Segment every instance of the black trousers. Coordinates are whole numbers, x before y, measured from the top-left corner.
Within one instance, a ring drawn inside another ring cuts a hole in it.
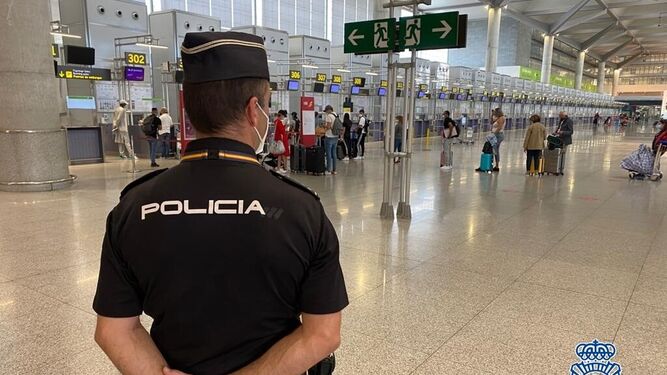
[[[365,153],[365,143],[366,133],[362,133],[358,141],[358,145],[360,150],[360,156],[362,156],[363,157]]]
[[[539,164],[541,156],[542,150],[527,150],[527,155],[526,168],[527,172],[530,172],[531,168],[531,162],[532,164],[535,172],[537,172],[539,168]]]

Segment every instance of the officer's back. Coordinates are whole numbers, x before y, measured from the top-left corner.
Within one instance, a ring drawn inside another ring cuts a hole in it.
[[[199,138],[188,145],[186,154],[179,166],[144,177],[126,188],[119,204],[109,216],[103,250],[101,270],[94,307],[98,314],[98,341],[119,369],[141,360],[158,367],[160,360],[172,368],[198,374],[222,374],[244,368],[260,373],[259,369],[279,369],[275,362],[279,357],[287,373],[304,371],[338,345],[337,337],[330,332],[340,328],[340,312],[348,303],[338,257],[338,243],[335,232],[315,194],[289,179],[269,174],[256,162],[255,151],[263,146],[268,130],[268,69],[261,39],[241,33],[197,33],[187,35],[182,50],[185,73],[184,97],[187,111]],[[126,338],[121,334],[102,334],[127,319],[135,321],[142,311],[154,318],[149,343],[135,352],[150,351],[152,342],[159,352],[129,361],[111,347]],[[298,317],[303,313],[304,327],[322,328],[323,337],[333,337],[333,342],[309,353],[291,353],[289,346],[276,344],[282,340],[306,340]]]

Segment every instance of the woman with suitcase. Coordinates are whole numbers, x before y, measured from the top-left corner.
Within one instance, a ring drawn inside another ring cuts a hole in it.
[[[541,119],[539,115],[535,114],[530,117],[531,124],[526,131],[523,148],[525,153],[527,154],[526,167],[526,175],[532,175],[540,172],[540,162],[542,151],[547,134],[545,126],[540,123]]]

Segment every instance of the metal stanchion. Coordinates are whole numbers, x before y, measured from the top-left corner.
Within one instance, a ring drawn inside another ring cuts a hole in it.
[[[394,219],[394,215],[392,198],[393,180],[393,144],[394,140],[393,131],[393,121],[395,109],[396,87],[396,68],[394,60],[394,54],[392,50],[388,54],[388,84],[387,107],[384,125],[384,169],[383,200],[380,212],[381,217],[387,219]],[[390,18],[394,18],[394,7],[389,7]]]
[[[130,136],[131,155],[130,156],[132,169],[130,170],[125,171],[125,172],[134,174],[143,171],[136,168],[136,157],[134,145],[132,136]]]

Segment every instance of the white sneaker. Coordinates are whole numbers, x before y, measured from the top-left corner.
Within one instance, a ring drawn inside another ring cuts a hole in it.
[[[447,171],[454,169],[453,168],[452,166],[444,166],[440,168]]]
[[[349,161],[350,160],[349,157],[346,157],[342,160],[345,161]]]

